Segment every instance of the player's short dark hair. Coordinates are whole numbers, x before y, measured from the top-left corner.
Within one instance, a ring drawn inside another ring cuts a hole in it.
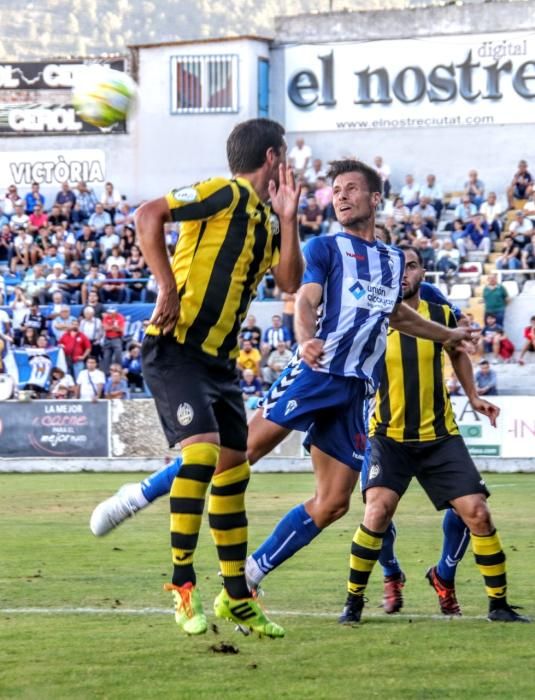
[[[402,243],[398,246],[404,253],[407,251],[411,251],[416,255],[420,265],[422,267],[424,266],[423,261],[423,259],[421,253],[418,248],[414,246],[407,243]]]
[[[383,190],[382,181],[376,170],[360,161],[352,159],[344,159],[329,162],[329,169],[327,176],[334,183],[335,178],[342,174],[355,172],[362,174],[367,183],[370,192],[379,192],[381,195]]]
[[[260,118],[249,120],[236,125],[227,139],[227,158],[231,173],[249,173],[255,171],[263,165],[266,159],[266,153],[269,148],[273,148],[278,154],[285,144],[284,139],[285,131],[281,124],[269,119]]]

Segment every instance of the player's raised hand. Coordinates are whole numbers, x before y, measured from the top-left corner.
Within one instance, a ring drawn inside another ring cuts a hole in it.
[[[296,183],[294,174],[291,167],[280,163],[278,183],[274,180],[270,180],[268,188],[271,206],[280,219],[291,220],[296,218],[298,207],[301,187]]]
[[[156,303],[150,321],[150,323],[161,329],[164,334],[171,332],[174,328],[178,318],[180,306],[178,295],[175,287],[171,290],[159,289]]]
[[[488,401],[487,401],[480,397],[477,397],[470,401],[471,406],[474,410],[488,417],[490,424],[494,427],[496,427],[496,422],[498,417],[500,413],[500,408]]]

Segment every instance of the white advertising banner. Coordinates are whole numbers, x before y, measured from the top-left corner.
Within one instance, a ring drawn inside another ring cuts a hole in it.
[[[434,36],[430,38],[289,46],[284,48],[286,98],[285,103],[285,125],[288,131],[310,131],[415,128],[535,123],[535,32],[528,32],[451,36]]]
[[[66,181],[73,184],[79,181],[84,181],[91,186],[105,183],[106,166],[105,151],[100,149],[58,149],[60,150],[19,151],[3,152],[0,161],[0,188],[5,188],[11,184],[29,188],[33,181],[46,186],[57,186]]]
[[[501,412],[497,422],[497,427],[493,428],[486,417],[474,412],[465,396],[451,397],[457,422],[470,452],[473,456],[527,459],[535,459],[535,396],[509,396],[505,397],[493,396],[488,399],[500,407]]]

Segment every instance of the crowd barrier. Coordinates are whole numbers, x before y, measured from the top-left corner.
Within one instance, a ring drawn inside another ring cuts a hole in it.
[[[141,399],[134,402],[119,400],[90,402],[78,401],[18,401],[0,402],[0,472],[150,471],[163,465],[166,459],[172,459],[179,453],[167,447],[152,399]],[[492,428],[485,417],[475,413],[465,397],[451,397],[460,430],[477,465],[483,471],[510,472],[535,472],[535,399],[531,396],[499,396],[491,398],[501,409],[497,428]],[[302,434],[293,433],[267,457],[254,466],[253,471],[262,472],[311,471],[310,460],[301,446]]]

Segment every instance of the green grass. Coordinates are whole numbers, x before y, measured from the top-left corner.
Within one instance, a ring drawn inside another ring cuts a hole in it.
[[[435,595],[423,578],[426,568],[438,558],[441,541],[441,516],[434,511],[417,485],[401,503],[398,515],[398,553],[407,576],[404,615],[387,617],[380,612],[381,576],[374,572],[362,624],[356,628],[339,627],[335,621],[344,601],[350,540],[363,510],[356,496],[351,513],[323,533],[314,543],[266,579],[265,607],[288,631],[284,640],[246,638],[234,632],[232,624],[218,621],[219,635],[212,631],[200,638],[181,637],[171,614],[85,614],[67,613],[27,614],[0,612],[0,698],[40,699],[107,698],[251,699],[394,698],[520,699],[535,698],[534,651],[535,625],[501,625],[474,618],[486,614],[485,590],[469,551],[459,569],[457,588],[465,619],[433,619],[438,610]],[[0,475],[0,608],[97,608],[105,611],[148,608],[171,609],[171,596],[161,588],[170,578],[167,504],[162,500],[104,539],[93,538],[86,525],[93,506],[126,480],[124,475]],[[535,547],[535,476],[506,474],[487,477],[493,493],[491,505],[507,553],[511,601],[534,615]],[[312,475],[254,475],[248,493],[251,544],[261,542],[284,512],[313,493]],[[205,522],[196,561],[200,587],[208,613],[220,586],[215,551]],[[210,648],[223,640],[239,647],[237,655],[216,653]]]

